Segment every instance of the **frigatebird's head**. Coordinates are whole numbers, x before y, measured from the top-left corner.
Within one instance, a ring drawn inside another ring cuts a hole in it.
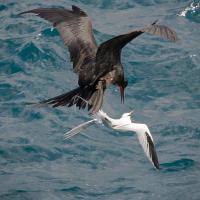
[[[124,93],[126,86],[127,88],[128,82],[129,81],[125,80],[121,82],[120,82],[119,86],[118,84],[119,88],[121,97],[121,102],[124,103]]]

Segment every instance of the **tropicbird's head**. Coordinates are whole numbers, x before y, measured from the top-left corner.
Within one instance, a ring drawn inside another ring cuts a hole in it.
[[[133,114],[133,109],[131,112],[122,114],[121,118],[128,118],[126,117],[130,118]]]

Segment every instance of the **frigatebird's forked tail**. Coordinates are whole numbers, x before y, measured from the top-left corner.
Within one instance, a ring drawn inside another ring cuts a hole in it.
[[[36,104],[39,106],[42,105],[52,105],[52,107],[65,106],[72,107],[70,106],[76,105],[79,109],[83,109],[87,107],[85,106],[88,106],[88,110],[91,110],[91,113],[95,113],[100,110],[101,107],[103,102],[103,98],[104,90],[102,89],[97,89],[93,87],[89,86],[85,86],[87,87],[79,87],[71,91],[55,97],[45,100],[42,101]]]

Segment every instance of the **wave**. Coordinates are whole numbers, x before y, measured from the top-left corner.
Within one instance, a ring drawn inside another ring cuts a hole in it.
[[[197,11],[200,7],[200,3],[192,2],[192,4],[191,2],[189,6],[188,6],[183,10],[179,13],[176,15],[185,17],[188,15],[186,14],[192,13],[193,13],[193,14],[197,12]]]
[[[164,171],[171,172],[175,172],[180,171],[187,170],[194,166],[195,165],[195,161],[191,159],[184,158],[182,159],[176,160],[172,162],[168,163],[165,163],[161,164],[162,168],[164,168]]]

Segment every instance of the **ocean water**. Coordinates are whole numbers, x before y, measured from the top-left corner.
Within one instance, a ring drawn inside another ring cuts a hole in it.
[[[0,145],[0,200],[59,200],[63,199],[72,200],[82,199],[87,200],[95,199],[108,200],[158,200],[200,200],[200,195],[200,63],[200,2],[183,0],[141,0],[120,0],[73,0],[48,1],[31,0],[0,0]],[[122,58],[126,76],[129,82],[126,92],[126,99],[124,104],[120,103],[119,91],[114,87],[110,87],[106,92],[103,109],[113,117],[119,117],[122,113],[134,109],[134,121],[148,124],[155,141],[161,169],[156,171],[146,158],[135,135],[128,133],[119,133],[102,126],[94,126],[69,140],[63,142],[63,134],[67,131],[80,123],[90,119],[89,113],[73,108],[58,108],[25,106],[25,102],[34,102],[57,95],[77,87],[77,77],[72,71],[72,65],[69,61],[69,55],[67,50],[64,46],[57,31],[53,29],[50,23],[33,15],[17,16],[20,12],[35,8],[42,7],[60,6],[69,8],[73,3],[86,11],[92,18],[95,36],[98,43],[102,42],[112,37],[149,24],[158,19],[160,24],[168,25],[176,31],[180,40],[175,44],[150,35],[144,34],[133,41],[123,49]]]

